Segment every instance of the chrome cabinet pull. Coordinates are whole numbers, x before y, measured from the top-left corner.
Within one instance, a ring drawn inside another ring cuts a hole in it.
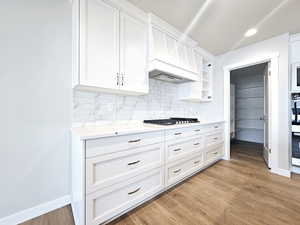
[[[179,132],[178,133],[174,133],[174,135],[181,135],[183,133]]]
[[[177,173],[181,171],[181,169],[180,169],[173,171],[173,173]]]
[[[119,86],[119,73],[117,73],[117,86]]]
[[[201,131],[199,130],[201,129],[197,129],[193,131],[198,132]]]
[[[218,140],[218,137],[215,137],[214,140]]]
[[[219,128],[219,126],[214,126],[214,128]]]
[[[129,167],[130,165],[134,165],[140,163],[140,160],[134,162],[128,163]]]
[[[201,143],[194,143],[195,146],[199,145]]]
[[[127,142],[129,143],[136,143],[141,141],[141,139],[135,139],[137,140],[131,140]]]
[[[217,152],[212,153],[215,155],[216,155],[219,153]]]
[[[139,188],[133,191],[128,193],[128,195],[130,195],[134,194],[139,191],[140,191],[141,188]]]
[[[195,161],[194,164],[196,164],[200,163],[200,161]]]
[[[173,151],[175,152],[183,150],[180,148],[175,149]]]

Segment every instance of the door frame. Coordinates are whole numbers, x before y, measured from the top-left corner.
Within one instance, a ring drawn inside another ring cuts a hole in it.
[[[223,67],[224,77],[224,105],[225,139],[225,151],[224,160],[230,160],[230,72],[233,70],[254,65],[263,63],[270,62],[271,77],[269,77],[270,81],[270,86],[274,88],[271,89],[272,94],[269,97],[269,111],[270,116],[269,121],[271,128],[269,132],[269,141],[270,139],[269,145],[272,152],[270,155],[270,162],[271,172],[277,173],[276,172],[278,169],[278,121],[278,89],[278,85],[279,63],[279,53],[275,53],[273,54],[254,58],[250,58],[233,64],[227,65]]]

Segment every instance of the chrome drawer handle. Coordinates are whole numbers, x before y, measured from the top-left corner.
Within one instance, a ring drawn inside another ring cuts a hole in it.
[[[181,169],[180,169],[173,171],[173,173],[177,173],[181,171]]]
[[[128,193],[128,195],[130,195],[134,194],[139,191],[140,191],[141,188],[139,188],[133,191]]]
[[[219,128],[219,126],[214,126],[214,128]]]
[[[200,145],[200,143],[194,143],[195,146]]]
[[[218,140],[218,137],[215,137],[214,140]]]
[[[174,135],[181,135],[183,133],[180,132],[178,133],[174,133]]]
[[[198,132],[201,131],[199,130],[201,129],[197,129],[193,131]]]
[[[216,155],[219,153],[217,152],[212,153],[215,155]]]
[[[175,149],[173,151],[175,152],[183,150],[180,148]]]
[[[127,142],[129,143],[136,143],[141,141],[141,139],[135,139],[137,140],[131,140]]]
[[[134,162],[128,163],[129,167],[130,165],[134,165],[140,163],[140,160]]]
[[[200,161],[195,161],[194,164],[196,164],[200,163]]]

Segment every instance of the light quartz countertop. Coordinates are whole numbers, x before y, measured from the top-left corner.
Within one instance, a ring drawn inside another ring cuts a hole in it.
[[[142,122],[125,122],[118,123],[114,122],[112,123],[108,123],[104,125],[96,124],[89,124],[78,126],[75,125],[71,130],[71,132],[82,140],[94,139],[99,138],[118,136],[125,135],[140,133],[160,131],[168,130],[173,129],[190,127],[197,126],[213,124],[218,123],[222,123],[225,121],[205,121],[205,122],[186,124],[168,125],[168,126],[149,124],[145,124]]]

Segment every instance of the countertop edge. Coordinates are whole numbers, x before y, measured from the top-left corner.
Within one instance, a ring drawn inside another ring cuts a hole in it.
[[[136,131],[134,129],[126,131],[118,131],[117,129],[113,132],[109,132],[105,133],[105,132],[93,135],[83,135],[76,131],[76,127],[71,129],[71,134],[76,133],[76,136],[80,137],[81,142],[82,141],[95,139],[111,137],[115,137],[133,134],[141,133],[156,132],[168,130],[184,128],[192,127],[197,126],[202,126],[212,124],[220,123],[224,123],[226,121],[221,120],[219,121],[214,121],[204,122],[197,124],[174,125],[170,126],[153,126],[137,127]]]

